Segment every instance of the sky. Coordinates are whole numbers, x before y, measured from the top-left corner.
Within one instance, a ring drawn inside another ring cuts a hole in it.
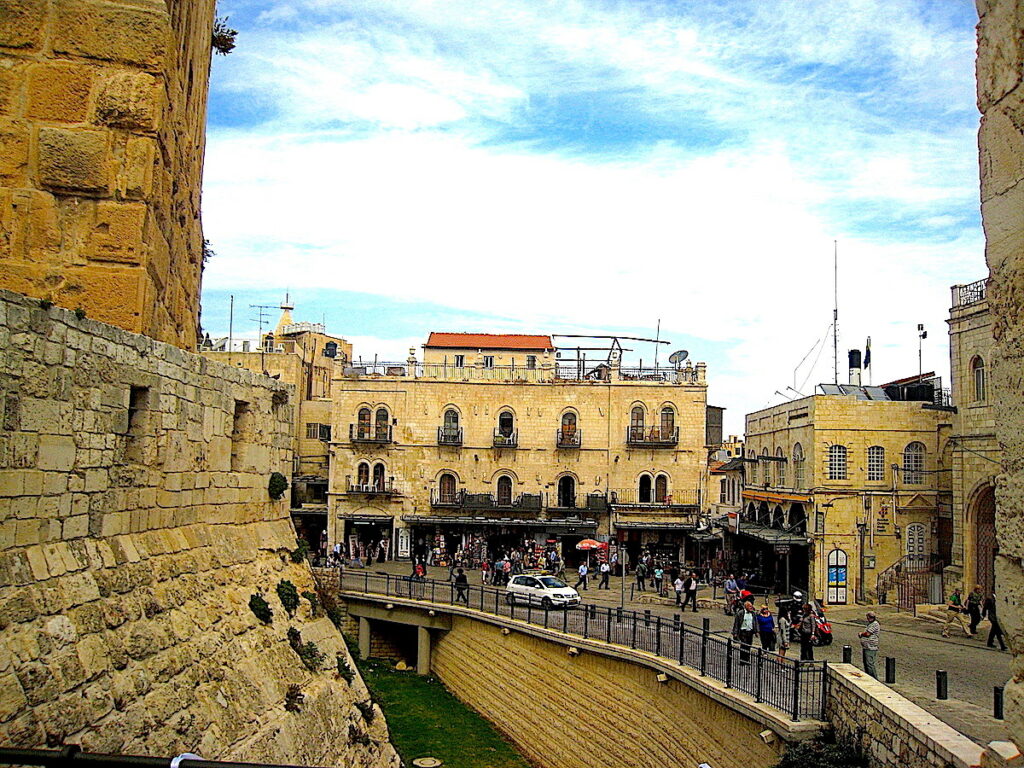
[[[976,13],[968,0],[872,0],[705,2],[626,0],[219,0],[219,11],[238,32],[235,51],[214,58],[211,76],[203,204],[203,228],[215,252],[204,273],[202,325],[213,336],[227,335],[229,296],[235,296],[234,336],[258,336],[256,304],[278,305],[289,291],[297,320],[325,321],[329,331],[353,341],[357,358],[402,359],[432,331],[622,334],[666,339],[659,361],[678,348],[708,365],[709,402],[726,407],[725,431],[741,435],[744,415],[832,380],[833,256],[838,252],[839,376],[846,381],[846,350],[872,342],[871,380],[876,384],[918,372],[918,323],[924,324],[923,367],[948,377],[949,286],[986,276],[979,209],[974,70]],[[635,343],[626,359],[653,363],[655,344]]]

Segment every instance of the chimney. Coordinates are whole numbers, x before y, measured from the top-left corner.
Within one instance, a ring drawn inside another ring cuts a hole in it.
[[[848,351],[849,361],[849,384],[855,386],[861,386],[861,351],[857,349],[853,349]]]

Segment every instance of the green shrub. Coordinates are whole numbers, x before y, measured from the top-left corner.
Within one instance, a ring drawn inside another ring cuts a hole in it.
[[[287,478],[279,472],[275,472],[271,474],[268,483],[268,492],[271,498],[275,500],[279,500],[283,497],[284,493],[288,486]]]
[[[277,586],[276,591],[281,602],[290,617],[293,616],[299,604],[299,594],[294,584],[287,580],[282,580]]]
[[[314,618],[320,616],[320,605],[318,597],[316,593],[309,591],[305,591],[300,594],[301,596],[309,601],[311,608],[311,613]]]
[[[293,563],[300,564],[306,559],[310,550],[310,544],[304,539],[297,539],[297,548],[291,551],[290,556]]]
[[[289,627],[287,635],[290,646],[300,658],[305,666],[312,672],[319,671],[322,667],[326,658],[313,641],[302,642],[301,632],[293,627]]]
[[[286,711],[295,712],[300,712],[304,701],[304,695],[301,691],[301,687],[297,684],[290,684],[288,687],[284,704]]]
[[[343,679],[348,683],[351,684],[355,677],[355,673],[344,654],[338,653],[336,655],[336,663],[338,676]]]
[[[360,712],[367,723],[372,723],[375,715],[374,705],[371,699],[366,701],[359,701],[355,702],[355,705]]]
[[[260,593],[252,594],[249,601],[249,607],[258,620],[266,624],[272,623],[273,614],[272,609]]]
[[[868,762],[853,743],[845,740],[837,740],[831,733],[812,739],[790,743],[775,768],[867,768]]]

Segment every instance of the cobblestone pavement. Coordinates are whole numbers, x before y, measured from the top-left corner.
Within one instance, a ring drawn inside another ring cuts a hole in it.
[[[828,609],[828,616],[833,626],[834,643],[830,646],[816,649],[816,657],[835,662],[842,661],[842,645],[852,645],[854,664],[861,666],[858,633],[865,623],[864,614],[870,608],[878,613],[882,631],[878,665],[880,675],[884,670],[884,657],[891,656],[897,659],[896,691],[980,743],[1008,738],[1005,724],[992,718],[993,688],[1004,684],[1010,677],[1010,653],[985,647],[989,624],[983,621],[976,638],[941,638],[941,623],[900,613],[889,606],[839,606]],[[635,581],[630,577],[625,584],[625,607],[629,610],[651,610],[653,615],[669,617],[679,612],[672,598],[659,599],[649,592],[639,594],[630,590]],[[583,602],[606,606],[618,606],[623,595],[620,589],[620,579],[612,577],[609,590],[597,589],[598,579],[591,580],[588,591],[581,590]],[[719,599],[713,608],[702,608],[696,615],[688,610],[681,619],[699,626],[703,618],[708,617],[712,631],[730,632],[733,618],[725,615]],[[941,702],[935,698],[935,670],[947,670],[949,699]],[[407,576],[411,569],[408,563],[373,564],[369,571]],[[446,580],[448,568],[429,568],[428,578]],[[712,599],[711,589],[700,590],[701,602]],[[469,573],[471,583],[480,584],[479,570]]]

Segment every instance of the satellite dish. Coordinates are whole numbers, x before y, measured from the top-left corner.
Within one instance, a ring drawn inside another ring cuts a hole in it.
[[[678,366],[687,359],[689,354],[687,350],[678,350],[670,355],[669,360],[672,365]]]

